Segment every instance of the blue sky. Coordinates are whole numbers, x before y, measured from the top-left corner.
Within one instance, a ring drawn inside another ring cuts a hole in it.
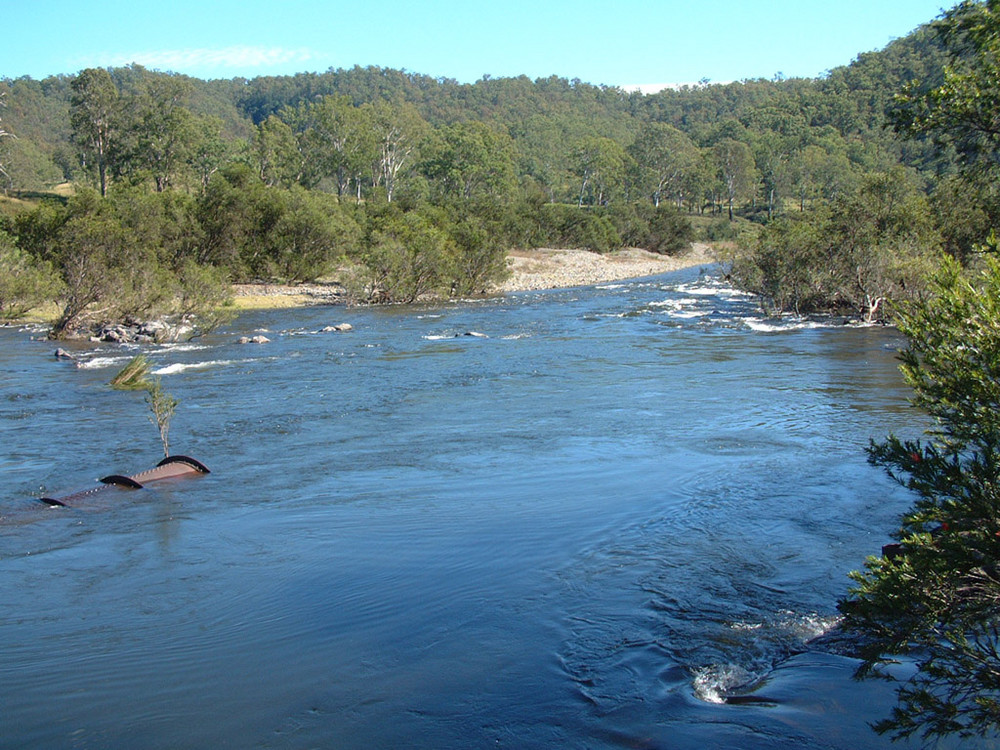
[[[765,2],[676,0],[582,0],[474,2],[374,0],[331,1],[311,0],[39,0],[0,0],[0,77],[73,74],[85,67],[140,63],[151,68],[185,73],[203,78],[248,77],[374,65],[473,82],[487,74],[497,78],[525,74],[532,79],[552,75],[615,86],[770,78],[776,75],[813,77],[850,61],[860,52],[875,50],[939,15],[951,2],[936,0],[769,0]]]

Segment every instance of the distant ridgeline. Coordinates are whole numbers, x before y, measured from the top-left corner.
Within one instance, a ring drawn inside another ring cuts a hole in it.
[[[921,287],[916,271],[892,283],[858,284],[855,258],[844,278],[802,278],[795,290],[775,289],[766,253],[817,234],[815,218],[834,206],[880,224],[871,242],[895,250],[919,244],[922,253],[966,253],[985,236],[990,216],[956,216],[969,205],[949,181],[949,196],[934,188],[957,169],[956,155],[925,137],[903,140],[887,124],[897,95],[914,79],[927,89],[941,83],[947,52],[930,25],[817,79],[777,79],[688,87],[647,95],[555,77],[484,78],[472,84],[373,67],[274,77],[207,81],[133,67],[88,70],[38,81],[26,78],[0,80],[0,128],[16,137],[0,137],[0,186],[21,202],[0,202],[0,269],[26,280],[15,288],[0,288],[0,315],[17,315],[44,299],[61,300],[57,334],[116,319],[168,312],[195,314],[218,304],[220,283],[264,279],[303,281],[335,273],[358,299],[377,302],[480,293],[490,289],[505,273],[504,253],[514,247],[585,247],[601,253],[630,245],[664,253],[680,252],[695,238],[737,245],[731,276],[774,312],[838,309],[871,318],[885,314],[892,299]],[[939,225],[909,222],[939,192]],[[70,197],[38,205],[58,183],[73,183]],[[823,227],[837,237],[855,236],[857,227]],[[805,265],[837,266],[814,256]]]

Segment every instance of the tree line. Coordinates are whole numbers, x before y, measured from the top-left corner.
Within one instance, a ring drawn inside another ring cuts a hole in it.
[[[949,178],[958,173],[959,156],[924,137],[904,139],[885,126],[895,107],[894,95],[912,78],[928,89],[943,81],[947,47],[929,26],[815,80],[781,79],[688,87],[648,96],[564,79],[484,78],[473,85],[374,67],[289,76],[209,82],[141,68],[86,69],[73,76],[0,81],[10,138],[0,137],[0,164],[22,195],[61,179],[92,186],[105,202],[118,193],[182,194],[163,201],[185,206],[193,257],[231,280],[316,278],[345,260],[361,270],[357,287],[370,300],[407,300],[412,286],[394,281],[407,268],[419,276],[418,295],[460,293],[488,287],[504,270],[497,258],[514,246],[573,246],[602,252],[629,244],[667,253],[684,247],[694,234],[689,218],[697,217],[705,238],[735,241],[729,276],[775,314],[836,310],[870,319],[889,317],[896,302],[923,293],[923,269],[943,252],[963,259],[986,234],[994,213],[969,181]],[[426,261],[436,272],[420,274],[398,248],[391,273],[386,270],[390,233],[371,224],[402,211],[408,223],[433,228]],[[59,261],[33,254],[15,219],[7,219],[5,240],[38,261]],[[488,237],[489,251],[466,248],[473,237]],[[468,253],[489,255],[474,265],[491,271],[469,270]]]
[[[329,96],[272,115],[248,129],[246,138],[227,140],[220,118],[195,114],[189,106],[194,92],[190,80],[133,69],[86,69],[69,81],[69,137],[85,183],[64,205],[53,200],[0,218],[0,266],[9,272],[0,284],[0,314],[12,316],[56,293],[64,306],[54,331],[59,336],[112,320],[172,312],[193,314],[191,286],[203,304],[216,303],[226,283],[267,279],[291,282],[317,279],[346,264],[350,290],[364,301],[409,302],[428,295],[449,296],[482,293],[505,276],[505,252],[512,247],[561,246],[586,247],[601,252],[628,245],[675,253],[691,240],[691,226],[676,208],[652,200],[556,204],[519,187],[510,136],[474,120],[434,129],[411,106],[377,102],[354,106],[343,97]]]

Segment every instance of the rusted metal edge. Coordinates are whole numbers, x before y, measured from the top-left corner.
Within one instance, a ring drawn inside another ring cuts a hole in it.
[[[101,485],[59,497],[40,497],[39,501],[54,507],[68,507],[80,500],[108,491],[141,489],[148,483],[173,478],[209,474],[210,470],[198,460],[185,455],[174,455],[164,459],[151,469],[131,475],[111,474],[100,479]]]

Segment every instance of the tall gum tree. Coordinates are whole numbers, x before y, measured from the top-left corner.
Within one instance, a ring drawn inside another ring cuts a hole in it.
[[[7,130],[3,125],[2,118],[0,118],[0,175],[7,179],[7,185],[4,189],[6,194],[8,187],[12,186],[12,181],[10,176],[6,170],[4,162],[3,139],[8,138],[15,138],[14,134]],[[0,109],[6,106],[5,97],[7,92],[0,92]]]
[[[397,106],[383,101],[371,106],[372,122],[378,148],[378,155],[372,164],[373,187],[385,186],[387,202],[392,202],[398,188],[401,175],[413,162],[418,144],[430,128],[412,104],[405,104]]]
[[[661,201],[664,197],[673,198],[679,193],[685,177],[694,169],[699,157],[697,148],[691,138],[672,125],[657,122],[647,123],[640,132],[635,141],[629,149],[629,153],[647,177],[647,184],[654,206],[659,207]]]
[[[81,153],[85,167],[92,166],[97,169],[100,194],[106,197],[109,181],[110,158],[115,140],[119,103],[119,92],[108,70],[99,68],[89,68],[80,72],[71,83],[70,117],[73,139]]]
[[[756,167],[750,148],[745,143],[729,138],[724,138],[716,144],[714,151],[718,164],[727,202],[729,221],[734,219],[734,203],[748,197],[753,189],[755,182]]]
[[[192,115],[184,104],[192,88],[190,81],[174,76],[152,76],[145,80],[141,91],[137,96],[134,127],[136,131],[136,151],[134,158],[138,167],[147,171],[153,176],[156,192],[162,192],[172,184],[188,157],[195,140],[195,133]]]

